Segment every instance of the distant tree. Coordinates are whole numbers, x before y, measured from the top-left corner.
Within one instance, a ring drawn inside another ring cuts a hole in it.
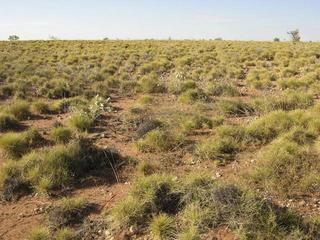
[[[214,39],[217,41],[221,41],[224,40],[220,37]]]
[[[280,38],[276,37],[274,38],[274,42],[280,42]]]
[[[301,38],[300,36],[300,32],[297,28],[296,30],[290,31],[288,33],[291,38],[292,41],[295,42],[300,42]]]
[[[49,38],[49,40],[59,40],[59,38],[53,35],[50,35]]]
[[[105,41],[110,40],[108,39],[110,38],[106,37],[102,39]]]
[[[10,35],[8,39],[10,41],[18,41],[20,39],[19,36],[15,35]]]

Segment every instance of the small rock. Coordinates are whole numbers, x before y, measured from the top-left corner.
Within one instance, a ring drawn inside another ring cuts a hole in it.
[[[307,203],[303,200],[299,202],[298,204],[299,206],[303,206]]]

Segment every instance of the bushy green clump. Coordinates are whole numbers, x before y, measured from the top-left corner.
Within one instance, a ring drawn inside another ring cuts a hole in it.
[[[14,158],[18,158],[20,157],[31,149],[31,148],[36,146],[40,144],[42,140],[42,136],[41,135],[37,130],[33,128],[23,133],[9,133],[3,134],[0,138],[0,149],[9,157]]]
[[[250,71],[248,75],[247,74],[246,82],[250,85],[258,89],[264,89],[272,87],[273,83],[272,82],[276,80],[276,78],[273,74],[268,71],[264,69],[260,70],[254,70]]]
[[[186,91],[194,89],[197,89],[197,83],[192,80],[182,80],[174,78],[170,80],[168,90],[172,93],[176,94],[180,94]]]
[[[275,138],[280,134],[289,130],[295,123],[293,117],[289,114],[283,111],[276,111],[268,114],[250,123],[246,131],[246,136],[249,142],[262,143],[267,143],[271,141]]]
[[[71,127],[82,132],[88,131],[93,127],[94,123],[94,119],[93,119],[89,116],[85,114],[79,113],[77,112],[72,115],[69,122],[70,126]]]
[[[146,162],[145,161],[141,162],[138,166],[138,171],[144,175],[144,176],[148,176],[154,174],[156,171],[158,167],[156,164],[150,162]]]
[[[51,112],[50,109],[49,104],[45,102],[41,101],[36,101],[38,102],[34,102],[32,106],[33,106],[34,111],[39,114],[47,114]]]
[[[150,232],[153,237],[153,239],[158,240],[166,240],[175,239],[176,231],[174,218],[169,216],[165,214],[161,214],[157,216],[156,216],[151,220],[150,225]]]
[[[241,94],[238,89],[234,86],[230,84],[224,84],[218,83],[220,84],[213,84],[209,85],[207,90],[209,95],[216,96],[227,96],[232,97],[241,96]]]
[[[53,112],[60,113],[64,113],[68,112],[72,109],[80,109],[85,107],[88,103],[88,101],[83,98],[79,97],[75,97],[73,98],[63,99],[54,101],[54,102],[50,108],[51,111]]]
[[[37,150],[23,156],[15,165],[9,164],[7,168],[2,168],[0,172],[1,180],[0,189],[7,189],[10,182],[21,182],[29,185],[38,192],[42,193],[46,193],[53,189],[57,189],[71,185],[78,179],[88,174],[90,170],[107,168],[105,161],[107,158],[111,157],[93,146],[90,142],[81,139],[69,143],[68,145],[57,145],[53,147]],[[116,155],[112,153],[112,161],[115,161]]]
[[[55,79],[48,82],[46,82],[42,88],[41,87],[40,91],[44,97],[45,96],[54,99],[68,98],[71,97],[72,93],[72,91],[70,85],[67,80],[63,79]]]
[[[200,91],[201,90],[195,89],[189,89],[183,92],[179,95],[179,101],[186,104],[192,104],[198,100],[199,100],[203,97]]]
[[[180,134],[176,135],[173,133],[166,131],[162,129],[156,129],[149,132],[145,135],[143,139],[138,140],[136,144],[138,149],[141,151],[168,151],[173,149],[183,143],[184,139],[184,136]]]
[[[28,238],[28,240],[49,240],[51,239],[51,235],[49,230],[46,228],[42,227],[38,227],[38,228],[33,229],[29,235]]]
[[[139,82],[139,85],[143,93],[161,93],[166,91],[165,87],[164,85],[156,74],[150,74],[152,75],[148,75],[141,78]]]
[[[72,240],[76,239],[76,238],[75,234],[73,230],[69,228],[61,228],[63,229],[59,229],[56,233],[55,238],[54,240]]]
[[[270,104],[270,109],[277,110],[283,110],[287,111],[297,109],[305,109],[313,105],[314,103],[314,97],[310,94],[304,93],[300,91],[299,92],[290,90],[289,91],[285,91],[281,96],[275,97],[270,101],[269,106]]]
[[[51,130],[49,134],[50,135],[50,139],[56,143],[67,143],[72,139],[72,135],[73,133],[71,129],[64,127],[56,127]]]
[[[212,138],[204,141],[197,144],[195,148],[195,153],[200,159],[209,160],[215,160],[220,164],[224,164],[233,159],[234,155],[240,150],[242,146],[242,142],[245,136],[245,129],[241,127],[237,126],[223,125],[217,129],[217,134]]]
[[[255,110],[252,104],[244,102],[240,100],[221,100],[217,102],[216,107],[220,112],[226,115],[231,116],[245,116],[252,115],[255,111]]]
[[[33,152],[25,156],[20,160],[23,165],[24,169],[23,169],[25,178],[41,192],[45,192],[51,189],[60,187],[70,185],[75,177],[80,177],[84,175],[86,170],[90,168],[90,162],[89,157],[90,150],[85,144],[80,141],[76,141],[66,145],[58,145],[40,152]]]
[[[53,229],[58,229],[64,227],[71,226],[75,224],[81,223],[86,215],[90,212],[90,207],[88,203],[84,199],[80,198],[63,198],[53,205],[51,209],[49,210],[48,214],[48,218],[50,225]]]
[[[156,239],[200,239],[200,234],[206,233],[211,229],[225,227],[234,233],[235,237],[245,239],[280,239],[286,236],[292,235],[302,228],[303,224],[300,217],[289,212],[276,207],[264,200],[256,196],[253,192],[235,185],[229,184],[217,183],[205,174],[192,174],[175,181],[171,177],[160,175],[153,175],[148,177],[140,178],[132,187],[127,198],[121,202],[116,204],[111,213],[114,223],[121,227],[137,226],[141,229],[149,229],[152,236]],[[300,231],[303,236],[307,236],[306,232]]]
[[[292,137],[293,133],[282,137],[276,140],[262,150],[260,154],[258,164],[257,162],[257,167],[252,176],[254,181],[262,186],[269,191],[275,193],[275,194],[288,195],[299,192],[316,192],[320,191],[320,184],[319,179],[316,174],[320,173],[320,167],[318,155],[318,150],[311,146],[312,141],[309,140],[303,145],[300,138],[296,139]]]
[[[20,127],[20,123],[19,122],[13,115],[4,113],[0,113],[0,132],[8,131],[10,130],[14,130]]]
[[[14,116],[19,120],[25,120],[29,119],[32,115],[30,109],[30,105],[28,102],[22,101],[14,101],[6,110],[6,112],[13,115]]]
[[[147,226],[152,218],[152,215],[162,213],[172,214],[176,212],[179,204],[179,195],[175,191],[176,183],[171,176],[159,175],[151,175],[151,176],[139,178],[135,184],[133,185],[127,198],[116,204],[112,211],[112,216],[117,226],[126,227],[134,225],[143,226]]]
[[[185,132],[187,132],[198,129],[205,128],[209,128],[209,129],[213,127],[213,121],[207,117],[201,115],[197,115],[190,118],[187,118],[186,120],[182,122],[182,127]]]

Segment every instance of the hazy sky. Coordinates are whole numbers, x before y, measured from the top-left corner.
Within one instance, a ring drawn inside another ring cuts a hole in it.
[[[252,40],[270,40],[275,37],[288,38],[286,32],[298,28],[304,40],[320,41],[320,0],[0,0],[0,39],[7,39],[10,34],[17,34],[23,39],[48,39],[49,34],[64,39],[101,39],[105,37],[125,39],[159,38],[166,39],[170,37],[174,39],[196,39],[221,37],[225,39]]]

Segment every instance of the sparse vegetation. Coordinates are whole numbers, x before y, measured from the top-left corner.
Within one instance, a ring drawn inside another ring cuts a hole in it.
[[[319,70],[320,59],[318,43],[293,43],[275,40],[270,42],[145,40],[141,41],[32,41],[0,42],[0,201],[11,201],[11,204],[0,204],[0,211],[6,217],[1,220],[0,236],[6,237],[13,233],[17,238],[58,240],[75,239],[166,239],[195,240],[225,236],[229,239],[319,239],[319,204],[317,200],[320,190],[319,144],[320,138]],[[35,223],[42,225],[32,232]],[[90,199],[91,204],[82,199]]]

